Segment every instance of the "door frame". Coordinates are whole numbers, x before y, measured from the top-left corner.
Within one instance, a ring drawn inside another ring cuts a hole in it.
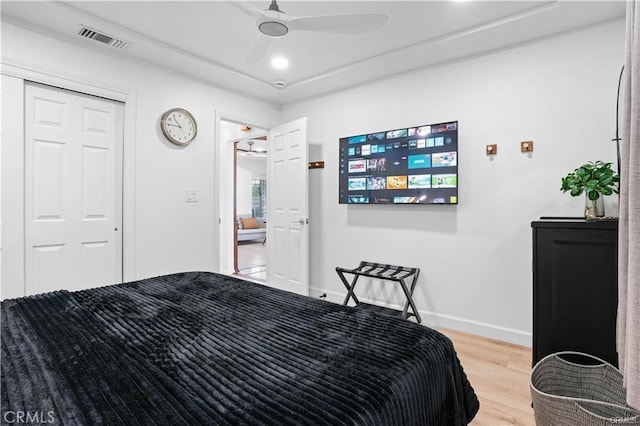
[[[263,129],[271,129],[274,125],[260,123],[220,111],[215,111],[214,185],[214,199],[217,204],[214,208],[215,212],[214,241],[218,241],[218,255],[214,262],[214,270],[222,274],[233,275],[235,270],[234,257],[234,246],[237,242],[234,223],[235,215],[235,188],[232,184],[223,185],[223,182],[230,183],[235,183],[235,143],[239,138],[224,138],[221,134],[221,121],[231,122]]]
[[[135,259],[135,148],[137,96],[135,91],[100,85],[92,82],[70,78],[56,73],[51,73],[2,60],[2,86],[3,98],[10,94],[12,99],[20,99],[22,104],[15,108],[3,108],[3,135],[6,140],[20,140],[20,144],[4,143],[2,147],[2,226],[3,230],[1,238],[2,262],[1,290],[0,297],[4,299],[24,296],[25,292],[24,270],[25,266],[24,179],[25,162],[24,153],[24,86],[26,81],[53,86],[111,100],[122,102],[123,106],[122,229],[122,276],[124,282],[135,280],[136,276]]]

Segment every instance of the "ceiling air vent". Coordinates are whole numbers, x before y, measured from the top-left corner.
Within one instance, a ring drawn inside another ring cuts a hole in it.
[[[104,44],[114,48],[121,49],[128,47],[129,43],[120,39],[113,37],[98,31],[85,26],[82,26],[77,32],[78,35],[85,38],[97,41]]]

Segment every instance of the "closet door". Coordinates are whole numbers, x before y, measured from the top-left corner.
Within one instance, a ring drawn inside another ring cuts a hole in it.
[[[43,85],[28,83],[25,87],[25,285],[26,295],[62,289],[75,290],[122,282],[122,175],[123,105],[117,102]]]

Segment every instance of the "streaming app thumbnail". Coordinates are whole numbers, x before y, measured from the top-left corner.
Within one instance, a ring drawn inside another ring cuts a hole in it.
[[[435,145],[435,138],[427,138],[426,141],[426,147],[434,147]]]
[[[378,144],[378,153],[384,153],[385,151],[385,146],[384,144],[380,144],[379,146]]]
[[[444,146],[444,137],[436,137],[435,140],[435,146]]]
[[[450,196],[450,204],[457,204],[457,196]]]
[[[390,204],[393,202],[391,197],[373,197],[371,203],[374,204]]]
[[[432,188],[453,188],[457,187],[457,174],[440,174],[438,175],[432,175]]]
[[[457,166],[457,152],[453,151],[454,152],[450,152],[432,153],[432,159],[433,167],[440,167]]]
[[[360,204],[368,204],[369,202],[369,198],[370,197],[358,195],[360,196],[349,196],[347,200],[349,202],[347,203]]]
[[[438,133],[447,131],[447,124],[443,123],[444,124],[432,125],[431,128],[431,132],[434,133]]]
[[[374,144],[372,145],[371,146],[370,151],[372,154],[376,154],[378,151],[378,145]]]
[[[355,149],[354,147],[350,147],[348,150],[348,155],[351,156],[355,155]]]
[[[394,159],[390,157],[389,162],[386,163],[387,171],[394,173],[400,174],[401,173],[406,172],[407,156],[402,156],[402,157]]]
[[[408,156],[408,168],[411,169],[423,168],[427,168],[431,167],[431,154],[421,154],[419,155],[412,155]]]
[[[366,160],[356,160],[354,161],[349,161],[348,166],[348,173],[350,174],[357,173],[361,173],[366,171]]]
[[[408,132],[408,129],[397,129],[399,130],[395,130],[389,131],[387,133],[387,139],[391,139],[396,138],[403,137],[407,136]]]
[[[358,136],[353,136],[348,138],[348,142],[349,144],[356,143],[365,142],[366,140],[366,135],[356,135]]]
[[[369,190],[379,190],[386,189],[386,179],[383,177],[367,177],[366,180],[366,189]]]
[[[373,159],[367,160],[367,171],[386,171],[386,158],[377,158]]]
[[[431,188],[431,174],[425,174],[423,175],[408,175],[408,188],[412,189],[425,188]]]
[[[366,145],[362,145],[361,150],[362,155],[370,155],[371,153],[371,145],[369,144],[364,144]]]
[[[387,179],[387,189],[406,189],[407,187],[407,176],[388,176]]]
[[[457,130],[457,122],[452,122],[450,123],[446,123],[445,126],[447,131]]]
[[[410,140],[408,144],[409,149],[416,149],[417,147],[417,140]]]
[[[348,181],[348,189],[349,191],[356,190],[366,190],[366,178],[362,177],[364,178],[349,178]]]
[[[427,147],[426,146],[426,140],[424,139],[419,139],[415,142],[417,142],[417,147],[418,149]]]
[[[416,203],[416,197],[410,197],[404,196],[406,197],[394,197],[394,203],[397,204],[409,204]]]
[[[431,133],[431,126],[422,126],[420,127],[412,128],[408,129],[409,131],[408,137],[409,136],[425,136]]]
[[[381,133],[376,133],[367,135],[367,140],[373,141],[376,140],[381,141],[385,139],[385,132],[379,132]]]

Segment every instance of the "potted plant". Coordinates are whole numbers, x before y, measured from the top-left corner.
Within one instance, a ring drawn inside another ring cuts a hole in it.
[[[604,216],[604,206],[602,200],[604,196],[614,193],[618,194],[618,183],[620,179],[619,174],[612,169],[612,163],[605,163],[601,161],[597,161],[584,164],[562,178],[562,183],[561,190],[565,192],[569,191],[572,197],[580,196],[583,192],[586,194],[585,213],[585,217],[589,219]]]

